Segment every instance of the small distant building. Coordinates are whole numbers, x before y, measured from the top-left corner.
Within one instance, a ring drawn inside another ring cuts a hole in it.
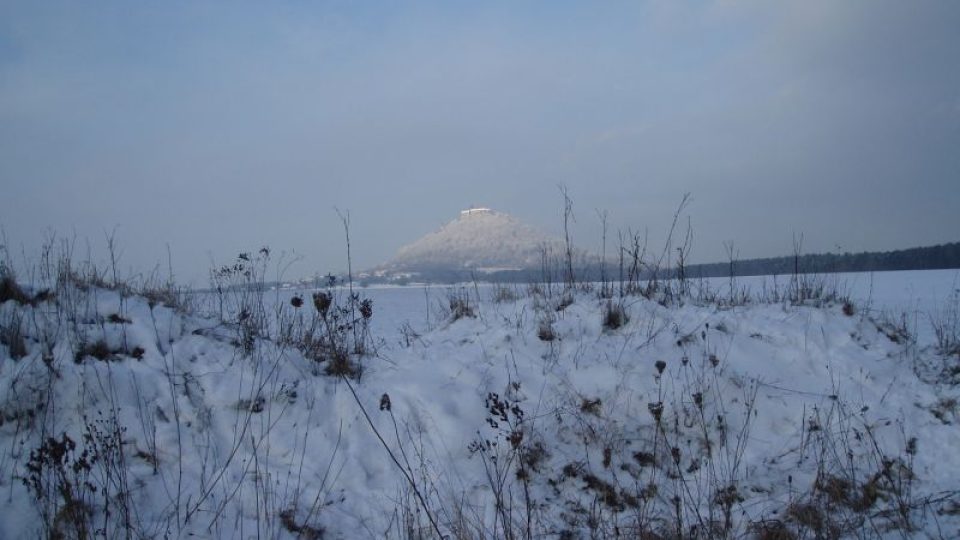
[[[479,215],[484,215],[493,214],[493,209],[483,207],[477,208],[472,207],[461,211],[460,214],[462,218],[474,216]]]

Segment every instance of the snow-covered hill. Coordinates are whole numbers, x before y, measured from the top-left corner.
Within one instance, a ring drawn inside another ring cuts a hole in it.
[[[407,272],[476,270],[480,272],[502,270],[534,269],[540,267],[544,248],[552,257],[563,253],[563,242],[546,235],[510,215],[485,208],[463,210],[459,217],[420,239],[399,249],[395,257],[378,270],[382,272],[402,273]]]

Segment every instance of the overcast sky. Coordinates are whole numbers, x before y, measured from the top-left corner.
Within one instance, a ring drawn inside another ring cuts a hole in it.
[[[735,240],[742,258],[787,254],[795,231],[803,234],[809,252],[882,250],[960,241],[960,1],[886,0],[547,2],[137,2],[0,1],[0,223],[14,252],[35,250],[49,231],[89,241],[99,251],[106,231],[115,230],[124,268],[142,270],[166,263],[168,243],[179,279],[203,285],[209,264],[264,245],[301,254],[303,259],[291,272],[297,276],[345,269],[343,237],[334,207],[351,211],[354,267],[375,265],[471,205],[493,206],[556,235],[562,228],[559,183],[568,186],[577,219],[574,240],[588,248],[599,243],[598,208],[609,211],[611,228],[649,228],[652,240],[661,238],[683,193],[690,191],[695,263],[723,259],[723,241]]]

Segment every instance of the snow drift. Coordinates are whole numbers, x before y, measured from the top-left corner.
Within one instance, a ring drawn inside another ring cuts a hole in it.
[[[841,302],[796,305],[783,301],[721,308],[689,299],[678,306],[656,296],[601,299],[588,290],[560,295],[536,288],[457,290],[449,296],[472,308],[455,312],[448,301],[422,324],[405,322],[404,302],[424,302],[419,288],[393,309],[382,309],[373,294],[373,318],[389,329],[363,355],[360,379],[326,375],[325,356],[290,338],[319,320],[323,301],[311,302],[311,290],[293,294],[236,288],[185,311],[118,288],[65,282],[44,294],[36,287],[0,305],[0,490],[0,538],[50,536],[267,538],[554,537],[949,537],[960,533],[958,399],[956,359],[912,338],[908,329]],[[603,324],[611,305],[623,311],[619,328]],[[333,305],[347,293],[331,289]]]

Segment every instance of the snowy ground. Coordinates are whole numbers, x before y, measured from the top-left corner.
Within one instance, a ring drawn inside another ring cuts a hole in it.
[[[602,325],[608,303],[592,291],[529,294],[526,286],[511,287],[517,298],[504,298],[503,288],[470,285],[453,290],[474,316],[452,317],[447,287],[358,289],[373,305],[370,332],[376,353],[357,360],[365,368],[359,381],[333,377],[299,345],[317,314],[310,291],[233,295],[227,301],[228,323],[207,315],[219,299],[204,297],[192,316],[105,288],[60,287],[53,299],[22,306],[12,299],[0,306],[0,323],[7,337],[0,349],[0,538],[20,538],[81,529],[106,537],[338,538],[475,537],[715,537],[812,538],[817,537],[948,538],[960,536],[960,440],[956,357],[937,352],[927,316],[947,309],[958,285],[957,271],[844,274],[835,284],[855,301],[852,312],[841,303],[798,306],[783,301],[726,307],[689,301],[665,306],[637,295],[614,299],[626,316],[618,329]],[[772,288],[772,278],[740,278],[737,286]],[[24,351],[10,345],[14,326],[23,338]],[[250,320],[263,322],[262,331],[250,333]],[[728,280],[709,280],[721,294]],[[305,301],[299,308],[289,302],[296,295]]]
[[[835,274],[824,277],[853,300],[864,311],[870,312],[873,316],[897,319],[906,316],[910,325],[927,340],[932,339],[927,317],[941,309],[949,302],[951,293],[960,289],[960,270],[931,270]],[[390,342],[402,339],[398,332],[405,323],[418,330],[433,328],[452,287],[440,285],[412,285],[403,287],[391,286],[378,286],[356,289],[362,296],[373,299],[378,314],[373,320],[374,334]],[[764,289],[783,288],[789,286],[790,276],[750,276],[736,278],[733,285],[759,295]],[[693,281],[693,289],[705,286],[725,294],[730,288],[729,278],[708,278]],[[466,283],[456,287],[465,289],[475,297],[489,299],[495,289],[494,285]],[[297,291],[281,291],[273,300],[286,301]],[[519,292],[523,292],[526,286],[511,286]]]

